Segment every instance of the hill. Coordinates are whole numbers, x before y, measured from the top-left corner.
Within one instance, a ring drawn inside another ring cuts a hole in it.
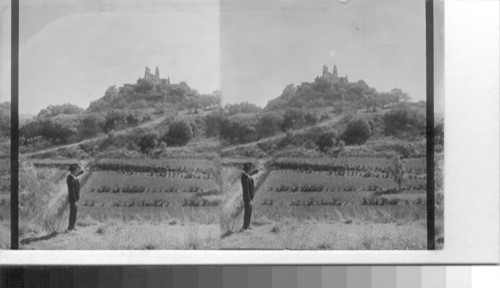
[[[163,128],[158,130],[165,134],[170,122],[174,121],[179,114],[192,114],[202,116],[219,105],[221,98],[219,91],[209,95],[201,95],[195,90],[189,87],[187,83],[183,82],[176,84],[171,83],[169,77],[165,79],[160,77],[160,73],[157,67],[154,76],[146,66],[144,77],[138,79],[135,84],[125,84],[121,87],[111,86],[105,91],[104,96],[92,102],[86,109],[67,103],[60,105],[50,105],[35,117],[21,123],[20,128],[20,151],[23,153],[39,151],[50,147],[65,145],[91,139],[96,137],[153,122],[163,122]],[[145,147],[141,137],[150,137],[151,146],[155,147],[160,144],[162,135],[153,131],[137,131],[141,135],[133,146]]]
[[[378,92],[375,88],[371,87],[362,80],[355,82],[349,82],[347,76],[338,78],[336,66],[331,74],[324,65],[323,71],[323,75],[316,77],[313,82],[304,82],[297,86],[291,84],[287,85],[280,96],[269,101],[265,109],[268,111],[278,111],[290,108],[315,108],[334,107],[341,110],[346,109],[350,109],[354,110],[363,108],[375,110],[377,106],[382,108],[402,102],[408,102],[410,99],[409,95],[398,88],[394,88],[389,92]]]

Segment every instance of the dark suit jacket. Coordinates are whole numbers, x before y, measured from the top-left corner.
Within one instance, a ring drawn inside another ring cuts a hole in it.
[[[68,194],[68,198],[70,203],[74,203],[80,200],[80,189],[81,188],[80,181],[76,177],[71,174],[69,174],[67,178]]]
[[[243,194],[243,198],[244,202],[250,202],[254,197],[254,181],[252,177],[245,173],[243,173],[241,177],[241,181]]]

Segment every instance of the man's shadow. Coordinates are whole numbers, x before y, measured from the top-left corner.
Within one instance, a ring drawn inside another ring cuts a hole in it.
[[[34,237],[23,239],[20,242],[21,244],[26,245],[35,242],[46,240],[48,240],[55,237],[59,234],[57,231],[53,231],[53,232],[47,235],[39,237]]]

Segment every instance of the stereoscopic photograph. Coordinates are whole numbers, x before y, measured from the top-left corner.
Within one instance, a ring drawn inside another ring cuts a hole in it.
[[[19,13],[19,247],[28,250],[220,250],[428,250],[428,136],[426,107],[434,104],[434,159],[435,249],[444,247],[443,206],[443,107],[439,92],[429,104],[426,87],[427,66],[425,1],[420,0],[212,1],[99,1],[22,1]],[[1,228],[9,233],[9,102],[2,96],[0,107],[0,150]],[[2,236],[1,248],[8,249],[8,236]]]

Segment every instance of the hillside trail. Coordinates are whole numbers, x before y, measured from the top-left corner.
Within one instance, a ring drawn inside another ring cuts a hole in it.
[[[236,168],[226,168],[223,172],[224,183],[223,190],[226,196],[225,200],[223,201],[220,219],[221,235],[222,238],[226,237],[232,234],[236,226],[240,222],[241,214],[244,208],[242,189],[240,179],[243,170]],[[259,189],[265,181],[270,171],[266,166],[269,159],[259,159],[257,165],[258,173],[252,176],[255,182],[255,195],[259,193]]]
[[[26,153],[19,155],[22,157],[29,157],[49,152],[53,152],[59,150],[59,149],[72,148],[78,147],[79,145],[91,143],[95,141],[103,140],[107,138],[107,134],[83,140],[79,142],[54,147],[34,152]],[[126,128],[122,130],[116,131],[117,135],[122,135],[130,132],[135,129],[140,128],[147,128],[159,124],[169,116],[163,116],[158,118],[140,125],[133,127]]]
[[[269,137],[260,139],[256,141],[242,144],[239,144],[227,147],[223,149],[222,148],[222,152],[226,152],[237,149],[251,147],[265,142],[270,141],[281,139],[286,137],[286,133],[283,132],[276,135]],[[295,133],[302,133],[318,127],[323,127],[331,125],[336,125],[339,121],[345,117],[345,113],[344,114],[333,117],[333,118],[313,126],[309,126],[305,127],[295,130],[292,131]]]

